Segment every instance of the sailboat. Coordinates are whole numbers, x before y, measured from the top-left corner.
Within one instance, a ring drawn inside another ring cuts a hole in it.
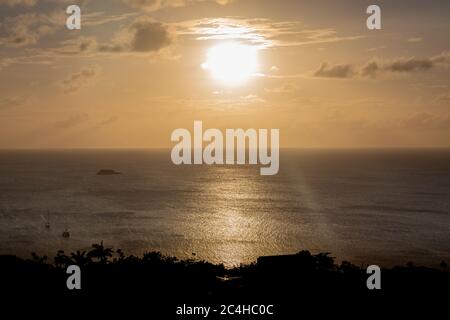
[[[63,231],[62,236],[64,238],[68,238],[70,237],[70,233],[68,229],[67,228]]]
[[[66,238],[70,238],[70,233],[68,228],[66,225],[66,227],[62,234],[62,237],[68,239]]]

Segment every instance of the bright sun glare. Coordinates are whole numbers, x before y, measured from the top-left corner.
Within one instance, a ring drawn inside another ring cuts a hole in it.
[[[212,76],[216,79],[227,85],[240,85],[256,74],[257,68],[257,51],[255,47],[234,43],[225,43],[213,47],[208,50],[206,63],[201,64],[203,68],[210,71]]]

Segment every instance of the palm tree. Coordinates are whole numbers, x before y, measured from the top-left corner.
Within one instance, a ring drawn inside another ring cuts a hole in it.
[[[71,257],[74,263],[75,264],[79,266],[83,266],[93,261],[86,255],[86,251],[82,251],[77,250],[75,253],[71,253]]]

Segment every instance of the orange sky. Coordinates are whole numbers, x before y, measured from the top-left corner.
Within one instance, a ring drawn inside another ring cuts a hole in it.
[[[202,120],[205,127],[228,128],[280,128],[281,147],[450,147],[450,42],[450,3],[446,1],[379,1],[382,11],[382,30],[369,31],[366,27],[366,7],[375,1],[283,1],[133,0],[60,1],[52,0],[0,0],[0,148],[171,147],[170,134],[176,128],[192,128],[193,120]],[[209,48],[231,42],[255,48],[258,63],[254,74],[238,85],[230,85],[214,78],[204,66]],[[70,31],[65,28],[65,7],[69,4],[80,4],[82,8],[82,29]]]

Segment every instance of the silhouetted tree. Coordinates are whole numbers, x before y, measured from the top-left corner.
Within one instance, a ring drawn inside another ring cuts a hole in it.
[[[56,267],[66,267],[66,266],[71,264],[71,259],[67,256],[63,250],[58,250],[56,255],[54,258],[54,263]]]
[[[330,271],[335,269],[334,258],[329,256],[331,254],[327,252],[325,253],[320,253],[314,256],[316,267],[321,270],[323,270]]]
[[[87,256],[86,251],[81,251],[77,250],[75,253],[71,253],[71,258],[74,264],[81,266],[87,265],[88,263],[92,262],[91,258]]]
[[[116,252],[116,253],[118,257],[113,260],[115,262],[121,262],[125,260],[126,258],[125,254],[124,253],[121,249],[117,249]]]
[[[32,259],[33,261],[39,264],[46,264],[47,260],[47,256],[43,255],[45,256],[40,256],[38,255],[34,252],[31,253]]]
[[[102,240],[100,244],[94,244],[92,245],[92,249],[87,253],[88,258],[95,258],[99,260],[99,261],[103,263],[107,263],[110,257],[111,259],[113,252],[112,248],[105,248]]]

